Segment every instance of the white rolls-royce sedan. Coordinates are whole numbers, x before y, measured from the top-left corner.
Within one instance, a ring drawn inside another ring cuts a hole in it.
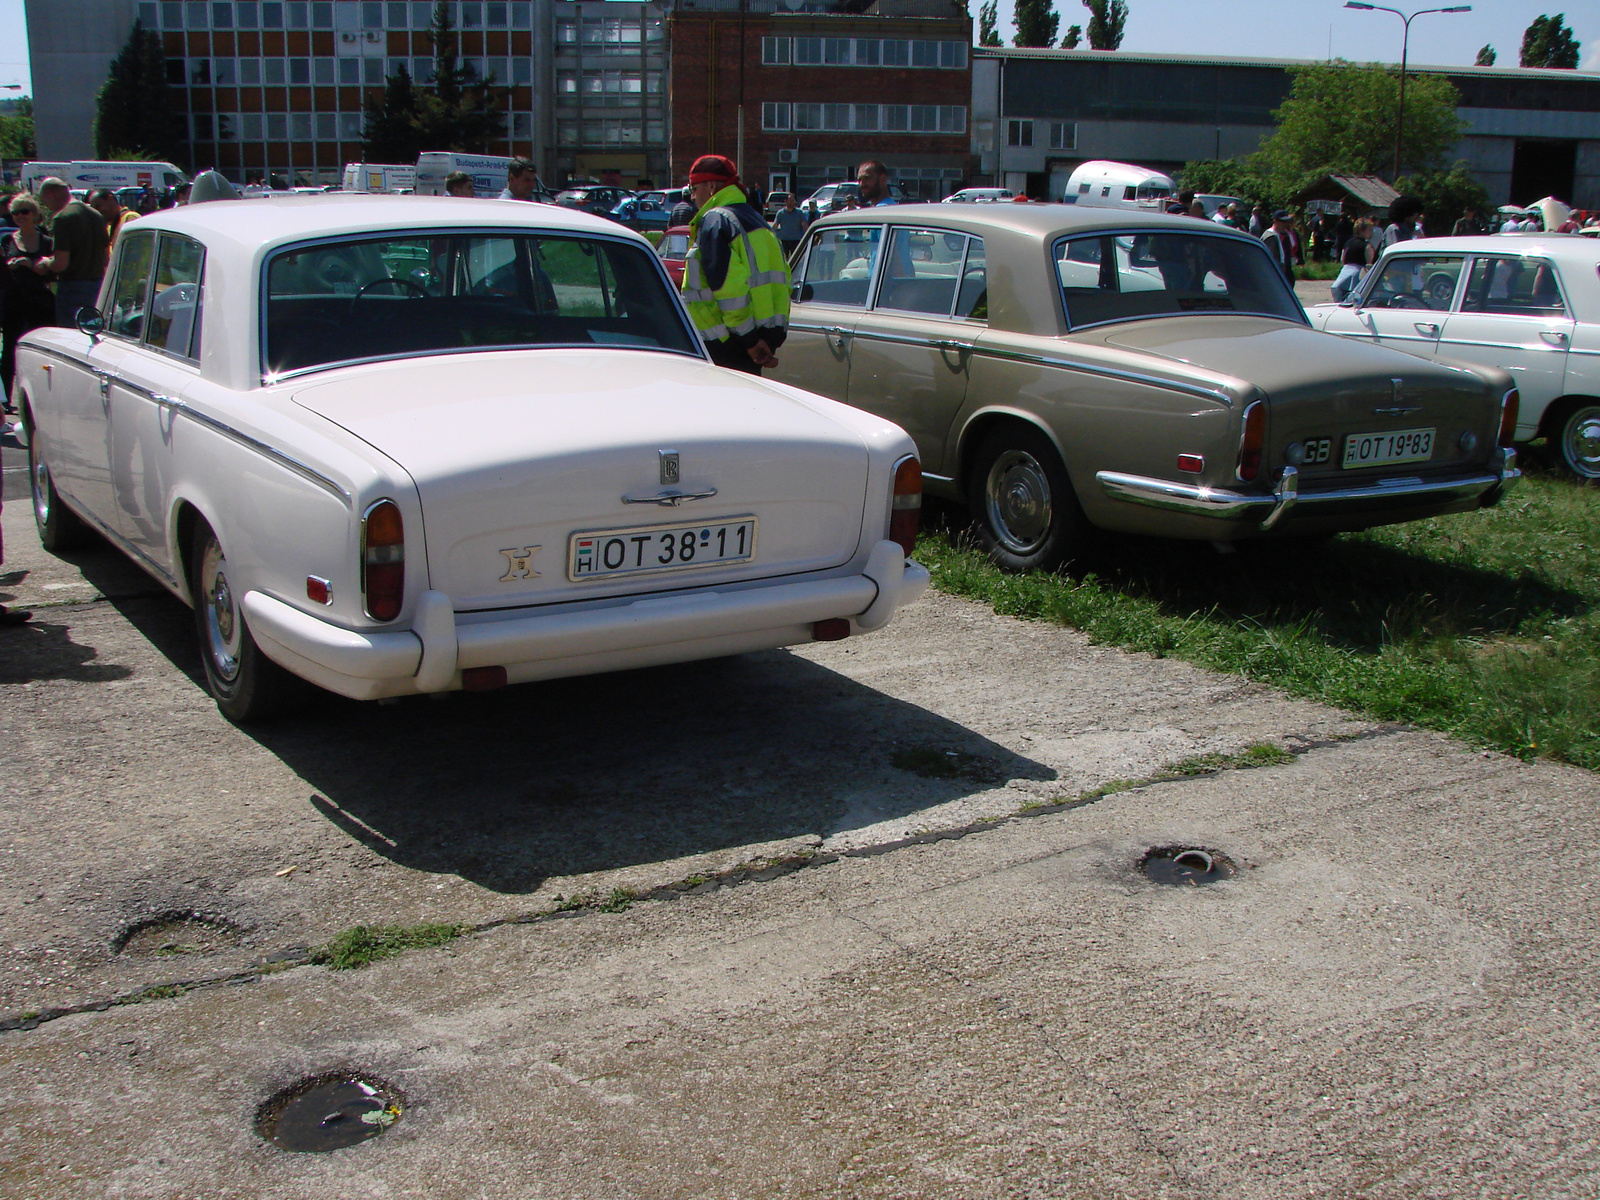
[[[798,389],[713,367],[649,243],[612,222],[560,207],[495,201],[339,195],[271,200],[217,200],[143,218],[122,232],[97,308],[80,310],[76,327],[36,330],[20,344],[14,394],[28,436],[34,513],[45,548],[61,550],[95,530],[193,607],[208,683],[224,715],[243,722],[291,705],[302,680],[360,700],[467,689],[725,655],[876,630],[926,589],[928,572],[908,558],[916,533],[922,479],[912,440],[895,424]]]

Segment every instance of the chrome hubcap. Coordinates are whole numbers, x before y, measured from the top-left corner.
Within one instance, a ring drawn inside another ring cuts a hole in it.
[[[1048,535],[1052,521],[1052,500],[1048,478],[1042,464],[1026,451],[1012,450],[1000,455],[991,468],[986,485],[986,506],[989,526],[1002,546],[1012,553],[1024,555],[1036,552]]]
[[[37,523],[42,526],[47,523],[50,515],[49,508],[49,474],[48,469],[42,458],[30,443],[32,500]]]
[[[214,539],[207,542],[201,562],[199,602],[202,606],[206,632],[206,649],[216,673],[229,682],[239,674],[242,627],[228,580],[226,561],[218,544]]]
[[[1574,414],[1568,421],[1563,435],[1563,450],[1566,461],[1576,473],[1589,478],[1600,478],[1600,409],[1586,408]]]

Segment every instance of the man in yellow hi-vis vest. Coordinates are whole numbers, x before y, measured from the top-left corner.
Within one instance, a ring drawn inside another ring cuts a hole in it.
[[[775,353],[786,337],[789,308],[789,275],[779,240],[739,187],[736,166],[724,156],[706,154],[695,161],[690,170],[690,198],[698,209],[690,224],[690,243],[684,273],[683,294],[692,319],[714,362],[725,367],[759,375],[763,367],[778,365]]]

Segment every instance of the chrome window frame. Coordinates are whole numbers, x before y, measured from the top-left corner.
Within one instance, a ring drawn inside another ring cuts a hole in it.
[[[148,351],[189,365],[198,366],[200,361],[198,354],[193,354],[195,337],[201,336],[203,346],[203,322],[205,291],[205,270],[209,254],[208,248],[196,238],[170,231],[158,231],[159,243],[153,264],[147,296],[147,309],[154,296],[154,286],[167,245],[171,242],[186,241],[200,248],[200,262],[196,280],[197,292],[195,319],[191,325],[189,341],[184,353],[180,354],[166,348],[152,345],[149,341],[149,322],[146,321],[141,331],[140,346]]]
[[[1068,313],[1065,294],[1056,264],[1060,261],[1059,250],[1064,243],[1085,238],[1136,236],[1168,232],[1186,232],[1182,228],[1109,226],[1091,230],[1083,230],[1057,236],[1050,242],[1049,269],[1062,320],[1067,333],[1139,320],[1190,318],[1197,315],[1220,316],[1244,316],[1281,320],[1310,327],[1310,322],[1292,286],[1284,284],[1299,313],[1298,319],[1277,313],[1237,309],[1196,314],[1184,312],[1144,314],[1074,325]],[[1281,280],[1281,273],[1262,242],[1246,234],[1231,233],[1216,226],[1213,230],[1200,228],[1201,223],[1191,218],[1185,218],[1195,224],[1194,236],[1255,246]]]
[[[1379,268],[1401,259],[1446,258],[1459,257],[1462,261],[1462,267],[1453,290],[1450,304],[1444,310],[1430,309],[1426,311],[1449,313],[1457,311],[1456,307],[1465,294],[1463,280],[1470,276],[1473,254],[1465,251],[1437,250],[1406,250],[1387,255],[1380,255],[1368,270],[1360,285],[1359,298],[1353,307],[1361,308],[1366,306],[1366,301],[1375,290],[1382,273]],[[1396,311],[1424,311],[1420,310],[1401,309]]]
[[[1466,285],[1459,286],[1450,313],[1464,315],[1501,317],[1540,321],[1561,320],[1576,321],[1559,264],[1548,256],[1492,251],[1474,251],[1466,254],[1467,262],[1463,270],[1463,277],[1468,283],[1479,259],[1495,259],[1518,258],[1526,264],[1547,266],[1552,270],[1564,312],[1557,314],[1549,314],[1506,312],[1489,312],[1481,310],[1468,310],[1456,307],[1466,299]]]
[[[973,241],[983,241],[982,236],[958,229],[920,224],[898,224],[886,221],[882,225],[884,235],[882,261],[886,262],[889,256],[889,244],[895,234],[902,231],[909,233],[924,232],[946,236],[955,235],[966,239],[962,251],[961,264],[948,310],[942,314],[923,310],[902,309],[881,305],[879,301],[883,278],[883,272],[875,266],[875,280],[869,293],[866,311],[879,312],[932,320],[960,321],[987,328],[988,320],[955,316],[955,306],[959,301],[967,263],[969,259]]]
[[[112,275],[110,288],[103,293],[108,307],[114,304],[119,283],[129,256],[128,247],[137,239],[149,238],[152,243],[149,272],[144,281],[142,309],[144,313],[148,314],[152,284],[155,277],[161,248],[161,230],[153,229],[146,230],[130,229],[127,237],[119,240],[114,271]],[[101,336],[112,339],[129,346],[143,345],[145,325],[142,319],[139,336],[133,337],[110,330],[110,311],[102,313],[103,325]]]
[[[642,248],[634,238],[603,232],[590,234],[521,224],[498,226],[396,227],[382,230],[355,230],[273,245],[261,259],[256,287],[256,377],[263,388],[318,372],[363,364],[468,353],[573,349],[658,352],[709,361],[708,352],[663,264],[647,242]],[[603,241],[646,254],[666,291],[679,298],[676,309],[692,350],[658,346],[600,345],[592,342],[444,348],[339,360],[272,374],[267,369],[267,323],[270,299],[268,289],[272,264],[283,254],[340,243],[437,237],[510,236],[565,238],[576,241]]]
[[[857,312],[871,312],[879,283],[883,262],[886,256],[888,225],[882,221],[859,221],[829,225],[825,228],[808,230],[797,262],[800,269],[799,286],[803,287],[806,281],[805,273],[812,251],[824,235],[837,230],[876,229],[880,234],[880,240],[869,277],[865,298],[860,305],[848,304],[832,304],[828,302],[812,300],[803,302],[824,305]],[[791,303],[802,303],[794,294],[795,276],[791,272]]]

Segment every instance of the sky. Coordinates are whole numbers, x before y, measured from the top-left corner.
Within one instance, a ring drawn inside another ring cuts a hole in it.
[[[1388,13],[1346,10],[1342,0],[1127,0],[1129,13],[1122,49],[1132,51],[1319,59],[1331,56],[1357,61],[1399,62],[1403,27],[1400,18]],[[1540,0],[1478,0],[1469,14],[1428,14],[1411,23],[1410,62],[1432,65],[1469,65],[1483,44],[1494,45],[1501,66],[1516,66],[1523,32],[1536,16],[1562,10],[1581,46],[1580,69],[1600,71],[1600,5],[1593,0],[1567,0],[1564,9]],[[22,0],[0,0],[0,84],[21,83],[25,89],[0,95],[31,94]],[[1056,0],[1063,36],[1069,24],[1087,24],[1088,11],[1079,0]],[[1008,45],[1012,41],[1012,0],[999,0],[999,31]],[[1397,3],[1392,6],[1410,13],[1423,5]],[[1454,0],[1422,1],[1428,7],[1442,7]],[[60,11],[70,10],[72,0],[55,0]],[[975,17],[980,0],[969,0]]]

